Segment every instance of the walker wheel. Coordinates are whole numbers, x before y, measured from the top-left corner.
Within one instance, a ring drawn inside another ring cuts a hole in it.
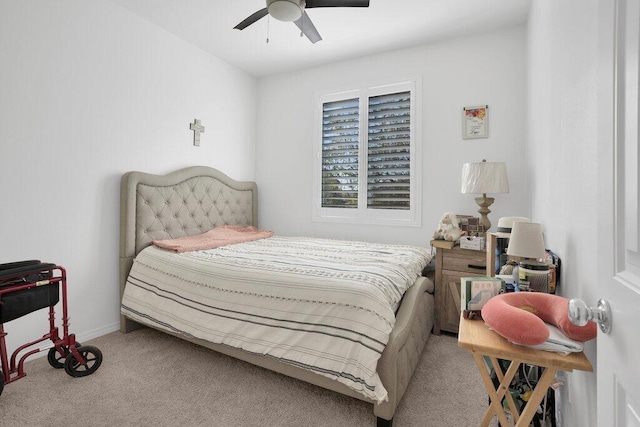
[[[2,394],[4,387],[5,382],[4,375],[2,370],[0,370],[0,395]]]
[[[98,348],[91,346],[81,346],[76,349],[85,360],[85,364],[81,364],[74,356],[73,353],[69,353],[66,357],[64,365],[64,368],[67,374],[73,377],[82,377],[90,375],[96,371],[101,365],[103,356],[101,352]]]
[[[56,369],[60,369],[64,368],[66,356],[69,354],[69,346],[64,346],[62,347],[66,354],[63,357],[60,353],[55,347],[51,348],[48,353],[47,358],[48,361],[51,366]],[[76,342],[76,348],[80,347],[82,343]]]

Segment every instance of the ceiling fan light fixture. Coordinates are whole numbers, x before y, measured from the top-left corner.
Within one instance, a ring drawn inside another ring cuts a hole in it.
[[[303,15],[303,6],[302,1],[290,0],[268,0],[267,5],[269,15],[278,20],[288,22],[297,20]]]

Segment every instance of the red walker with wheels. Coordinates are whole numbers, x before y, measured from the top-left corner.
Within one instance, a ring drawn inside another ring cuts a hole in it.
[[[48,361],[51,366],[58,369],[64,368],[71,377],[81,377],[89,375],[96,371],[102,363],[102,354],[98,348],[91,346],[83,346],[75,340],[75,334],[69,334],[67,296],[66,269],[53,263],[43,263],[37,260],[0,264],[0,396],[5,385],[24,377],[24,362],[30,356],[39,352],[39,348],[28,350],[31,346],[49,340],[54,344],[48,353]],[[4,324],[35,311],[49,307],[49,332],[38,339],[23,345],[16,349],[9,358],[7,352]],[[54,307],[60,300],[62,294],[62,337],[59,336],[59,330],[56,325]]]

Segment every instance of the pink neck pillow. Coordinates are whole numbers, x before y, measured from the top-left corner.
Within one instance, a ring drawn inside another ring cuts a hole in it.
[[[590,321],[587,325],[581,327],[571,323],[568,317],[568,299],[557,295],[535,292],[515,292],[497,295],[489,300],[482,308],[482,317],[488,326],[500,335],[512,342],[524,345],[538,345],[544,343],[549,337],[549,331],[545,323],[551,324],[559,329],[569,338],[583,342],[595,338],[597,334],[597,328],[595,323]]]

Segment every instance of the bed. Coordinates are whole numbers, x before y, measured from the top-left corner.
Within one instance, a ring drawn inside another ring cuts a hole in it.
[[[128,172],[122,176],[121,187],[120,283],[121,298],[121,332],[126,333],[144,325],[155,328],[238,359],[362,400],[372,402],[378,425],[391,426],[395,410],[404,393],[433,327],[433,283],[429,278],[420,276],[413,279],[392,309],[387,342],[376,349],[374,345],[367,345],[378,352],[374,375],[381,383],[385,395],[363,392],[348,381],[311,369],[302,363],[294,363],[283,357],[269,357],[245,347],[228,345],[227,341],[215,342],[204,335],[193,333],[204,329],[195,324],[187,332],[183,327],[175,328],[166,322],[153,322],[147,315],[138,313],[138,308],[128,307],[137,284],[144,282],[146,287],[154,287],[153,280],[162,281],[162,276],[138,281],[143,267],[153,274],[158,266],[150,264],[155,257],[157,264],[172,264],[159,249],[152,245],[153,241],[199,235],[221,226],[257,227],[258,211],[256,183],[250,182],[237,182],[218,170],[203,166],[193,166],[164,175],[156,175],[140,172]],[[237,248],[248,268],[244,278],[233,286],[245,286],[246,277],[253,277],[256,282],[262,281],[260,257],[265,246],[292,247],[291,251],[299,251],[298,240],[279,240],[279,235],[270,238],[228,247]],[[206,252],[187,255],[193,265],[202,263],[203,258],[217,258],[219,254]],[[320,251],[317,247],[330,243],[327,239],[310,243],[314,246],[313,257]],[[342,249],[345,254],[356,250],[349,246]],[[358,242],[341,244],[358,246]],[[379,311],[375,308],[360,311]],[[148,300],[142,293],[140,300]],[[388,267],[395,273],[396,268]]]

